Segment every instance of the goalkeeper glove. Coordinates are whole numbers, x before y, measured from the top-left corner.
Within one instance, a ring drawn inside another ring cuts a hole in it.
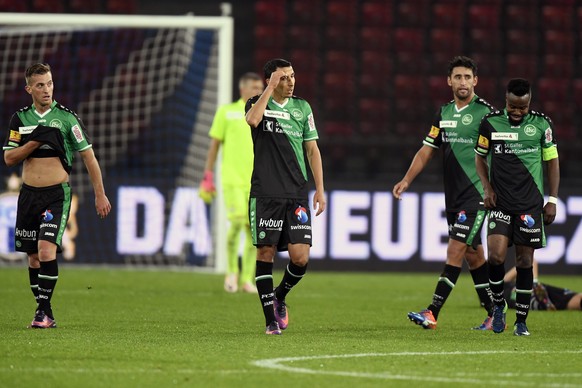
[[[204,173],[204,177],[200,185],[199,193],[199,197],[207,204],[211,203],[216,193],[216,190],[213,181],[213,171],[207,171]]]

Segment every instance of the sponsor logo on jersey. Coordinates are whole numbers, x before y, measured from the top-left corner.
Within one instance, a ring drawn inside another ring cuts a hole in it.
[[[58,119],[54,119],[50,121],[49,126],[52,127],[61,129],[63,126],[62,122]]]
[[[309,239],[311,239],[311,235],[307,234],[306,235],[305,233],[304,238]]]
[[[264,120],[263,130],[266,131],[273,132],[273,123],[272,121]]]
[[[265,228],[268,230],[281,230],[283,225],[283,220],[275,220],[271,218],[267,219],[260,218],[259,221],[258,227]]]
[[[49,223],[41,223],[39,227],[40,229],[47,228],[51,228],[56,229],[59,227],[55,224]]]
[[[54,237],[54,233],[49,232],[45,232],[44,235],[46,236],[50,236]]]
[[[259,234],[259,238],[262,239],[264,239],[266,237],[266,233],[263,231],[262,230]]]
[[[525,225],[529,228],[533,227],[535,223],[535,221],[530,214],[524,214],[526,215],[521,215],[520,218],[524,224]]]
[[[301,110],[297,109],[293,108],[295,109],[292,109],[291,114],[296,120],[303,120],[304,116],[303,112]]]
[[[470,125],[473,121],[473,116],[471,114],[467,114],[462,117],[461,122],[465,125]]]
[[[467,219],[466,212],[463,210],[458,213],[457,214],[457,221],[461,223],[465,222]]]
[[[529,124],[524,127],[524,133],[529,136],[534,136],[536,132],[536,127],[534,126],[535,125]]]
[[[434,139],[437,138],[440,132],[440,128],[434,127],[436,126],[432,126],[428,135],[430,137]]]
[[[489,227],[490,229],[494,229],[496,227],[496,223],[492,221],[491,223],[490,221]]]
[[[46,211],[42,213],[43,221],[45,221],[47,222],[52,220],[53,218],[53,216],[51,210],[47,209],[48,210],[44,210]]]
[[[35,239],[36,237],[36,231],[34,230],[30,230],[20,229],[16,228],[15,233],[15,237],[18,237],[28,239]]]
[[[478,141],[478,145],[483,148],[488,149],[489,147],[489,140],[485,137],[481,135],[479,135]]]
[[[443,120],[439,122],[439,127],[442,128],[456,128],[457,126],[457,121],[455,120]]]
[[[20,142],[21,138],[21,136],[20,132],[14,131],[15,130],[10,130],[9,137],[9,141],[18,142]]]
[[[494,147],[494,153],[497,154],[502,154],[503,152],[503,145],[501,144],[495,144]]]
[[[78,125],[74,125],[71,129],[77,142],[80,143],[84,140],[84,138],[81,130],[79,126]]]
[[[551,128],[547,128],[545,132],[545,137],[546,143],[551,143],[553,140],[552,132]]]
[[[509,132],[505,133],[501,132],[494,132],[492,133],[491,134],[491,140],[512,140],[517,141],[518,139],[518,133],[514,132]]]
[[[499,222],[503,222],[507,224],[510,224],[511,220],[511,216],[501,211],[491,211],[489,216],[491,219],[495,219],[495,221]]]
[[[533,228],[535,229],[520,227],[519,229],[521,232],[533,234],[535,233],[539,233],[541,232],[541,228]]]
[[[313,113],[310,113],[308,116],[308,122],[309,130],[311,131],[315,131],[316,129],[315,123],[313,115]]]
[[[264,115],[266,117],[275,118],[279,119],[290,120],[290,114],[286,112],[275,111],[271,110],[265,110]]]
[[[33,132],[33,131],[37,126],[38,125],[35,125],[31,126],[27,126],[19,127],[19,133],[23,135],[29,134]]]
[[[308,218],[307,210],[303,207],[298,205],[294,212],[295,216],[297,221],[303,224],[304,224],[308,221],[309,217]]]
[[[466,234],[462,233],[456,233],[456,236],[463,238],[466,238]]]
[[[452,226],[454,226],[454,228],[466,230],[470,230],[470,227],[466,225],[458,224],[460,223],[456,223]]]
[[[290,230],[311,230],[311,226],[309,225],[291,225],[290,228]]]

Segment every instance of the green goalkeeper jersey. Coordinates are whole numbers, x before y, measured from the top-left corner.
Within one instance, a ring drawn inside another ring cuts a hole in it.
[[[42,114],[38,113],[33,104],[17,111],[12,117],[9,124],[9,130],[3,147],[4,151],[16,148],[31,140],[38,140],[43,144],[39,147],[28,156],[34,158],[53,157],[59,157],[64,168],[67,173],[71,172],[75,152],[86,150],[92,146],[85,132],[84,125],[76,113],[58,103],[54,100],[49,109]]]
[[[251,136],[245,118],[245,102],[241,99],[235,102],[221,106],[216,113],[209,134],[209,136],[222,142],[221,181],[223,186],[227,186],[250,187],[251,177],[253,166],[253,145]]]
[[[477,210],[482,199],[483,189],[475,167],[473,148],[477,140],[480,122],[483,117],[494,109],[489,103],[475,95],[469,104],[459,110],[456,106],[454,100],[442,106],[436,115],[430,131],[422,143],[433,148],[440,148],[443,152],[443,168],[446,211],[451,212]]]

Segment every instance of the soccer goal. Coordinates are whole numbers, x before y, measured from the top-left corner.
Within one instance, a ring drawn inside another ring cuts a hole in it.
[[[46,62],[52,67],[55,100],[76,111],[85,124],[103,171],[107,193],[113,205],[112,215],[103,221],[95,216],[92,187],[80,158],[75,162],[71,183],[79,204],[67,243],[71,243],[66,259],[82,263],[118,263],[142,265],[195,265],[220,271],[224,268],[225,222],[210,222],[225,219],[223,206],[213,207],[212,216],[197,194],[197,188],[202,176],[209,138],[207,134],[218,105],[231,102],[233,53],[233,19],[229,17],[52,14],[0,13],[0,100],[1,120],[5,129],[13,112],[31,103],[24,89],[24,71],[31,63]],[[2,166],[3,177],[12,171]]]

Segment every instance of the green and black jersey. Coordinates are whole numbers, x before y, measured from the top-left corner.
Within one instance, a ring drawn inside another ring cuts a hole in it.
[[[260,123],[255,129],[251,127],[254,151],[254,164],[251,182],[251,197],[292,198],[305,198],[308,192],[307,181],[308,177],[303,142],[318,140],[318,134],[310,105],[303,99],[293,96],[283,104],[279,104],[270,98]],[[260,96],[255,96],[246,103],[245,111],[248,112]]]
[[[444,185],[446,208],[447,212],[470,211],[477,210],[483,197],[482,185],[476,171],[473,148],[478,136],[479,124],[482,118],[495,109],[489,103],[475,95],[469,104],[459,110],[453,100],[442,106],[436,115],[430,131],[424,140],[422,144],[435,148],[441,148],[443,152]]]
[[[544,190],[542,160],[547,161],[558,157],[557,144],[553,132],[553,125],[551,120],[542,113],[531,111],[523,119],[519,125],[512,125],[509,121],[507,110],[493,112],[486,116],[481,123],[479,130],[479,138],[474,150],[478,155],[485,156],[490,155],[489,175],[491,184],[497,196],[497,207],[507,211],[516,212],[530,212],[536,214],[542,213]]]
[[[9,130],[3,147],[4,151],[16,148],[31,140],[38,140],[43,144],[29,156],[33,158],[54,157],[59,157],[64,168],[67,173],[71,172],[75,152],[91,148],[91,144],[86,134],[81,120],[74,112],[54,101],[48,110],[42,114],[38,113],[33,104],[17,111],[12,117],[9,124]]]

